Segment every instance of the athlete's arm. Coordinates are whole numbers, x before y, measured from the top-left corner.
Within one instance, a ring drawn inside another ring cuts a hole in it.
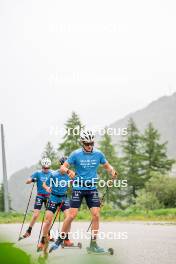
[[[36,182],[36,179],[29,178],[28,180],[27,178],[26,184],[29,184],[33,182]]]
[[[118,176],[118,172],[116,172],[116,170],[108,163],[110,162],[106,162],[103,166],[106,171],[110,174],[111,174],[112,178],[112,179],[116,179]]]
[[[52,190],[50,186],[49,188],[46,183],[47,182],[43,182],[42,187],[49,193],[51,193]]]
[[[30,177],[28,180],[27,178],[26,184],[28,184],[32,183],[32,179]]]
[[[60,168],[61,173],[64,174],[68,174],[71,179],[73,179],[75,176],[75,172],[74,171],[69,169],[69,165],[70,166],[68,162],[64,162],[64,163]]]

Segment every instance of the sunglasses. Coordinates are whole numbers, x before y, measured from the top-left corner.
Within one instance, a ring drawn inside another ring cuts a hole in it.
[[[84,142],[82,143],[86,146],[94,146],[94,142],[86,143],[88,142]]]

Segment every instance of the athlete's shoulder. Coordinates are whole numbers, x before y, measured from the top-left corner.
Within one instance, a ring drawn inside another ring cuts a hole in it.
[[[93,151],[93,153],[101,154],[102,156],[103,152],[102,151],[96,148],[94,148]]]
[[[77,155],[81,153],[82,153],[82,148],[80,148],[75,150],[70,154],[73,155]]]
[[[33,175],[37,175],[41,174],[42,171],[40,170],[36,170],[33,174]]]
[[[54,175],[54,173],[57,171],[53,170],[49,170],[49,174]]]
[[[54,177],[58,175],[59,174],[59,170],[51,170],[50,174]]]
[[[59,168],[58,170],[54,171],[53,176],[54,177],[69,177],[68,174],[64,173],[64,174],[60,172]]]

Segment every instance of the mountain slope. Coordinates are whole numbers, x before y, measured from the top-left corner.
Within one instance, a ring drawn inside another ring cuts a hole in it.
[[[126,127],[128,122],[129,118],[133,118],[137,125],[140,131],[143,131],[146,127],[149,122],[152,122],[154,125],[159,131],[161,135],[161,140],[164,141],[168,141],[168,155],[171,157],[176,158],[176,93],[174,93],[174,94],[170,96],[166,96],[162,97],[148,105],[147,107],[141,110],[135,112],[128,115],[124,118],[115,122],[109,126],[116,129],[122,128]],[[113,136],[113,142],[118,144],[121,138],[118,136]]]

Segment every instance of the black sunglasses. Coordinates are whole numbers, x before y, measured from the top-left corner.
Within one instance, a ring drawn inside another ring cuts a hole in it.
[[[86,146],[94,146],[94,142],[86,143],[88,142],[84,142],[82,143]]]

